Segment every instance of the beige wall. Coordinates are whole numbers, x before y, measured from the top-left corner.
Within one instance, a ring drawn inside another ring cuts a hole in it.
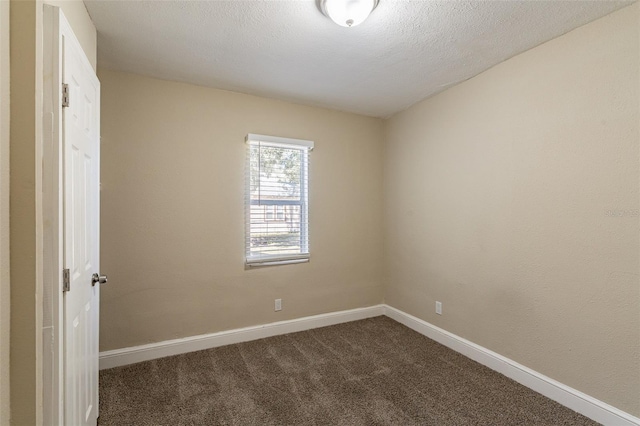
[[[639,153],[639,7],[637,3],[511,59],[392,118],[387,124],[384,175],[385,218],[386,302],[632,414],[640,415],[640,396]],[[435,300],[443,302],[443,316],[435,315]]]
[[[102,84],[101,271],[109,276],[109,283],[101,288],[101,351],[376,304],[382,302],[382,213],[381,184],[383,124],[381,120],[191,85],[169,82],[123,73],[100,70],[99,75]],[[255,133],[314,140],[310,171],[310,237],[311,259],[309,263],[244,270],[244,188],[245,134]],[[274,313],[274,298],[283,298],[283,311]]]
[[[10,5],[11,102],[10,155],[10,229],[11,329],[10,333],[11,423],[17,425],[39,424],[42,420],[42,374],[42,255],[41,184],[42,139],[42,77],[42,1],[11,0]],[[67,1],[60,4],[84,47],[93,45],[91,54],[95,66],[95,31],[91,34],[90,19],[81,1]]]
[[[9,69],[10,65],[9,48],[9,3],[5,1],[0,1],[0,425],[9,425],[10,405],[10,384],[9,346],[10,330],[9,323],[10,317],[9,234],[9,102]]]
[[[41,19],[41,2],[12,0],[10,4],[11,100],[10,111],[11,117],[10,140],[10,203],[11,295],[11,343],[10,347],[11,383],[11,422],[16,425],[36,424],[39,419],[38,412],[41,400],[37,391],[39,379],[40,331],[38,327],[40,316],[36,304],[42,293],[38,284],[36,215],[37,203],[36,195],[39,189],[36,163],[38,152],[38,121],[36,115],[41,87],[37,78],[41,53],[38,41],[41,31],[39,27]]]

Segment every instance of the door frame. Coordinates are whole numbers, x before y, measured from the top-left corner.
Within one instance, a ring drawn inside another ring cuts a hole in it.
[[[65,380],[64,361],[64,299],[63,294],[64,236],[63,147],[62,130],[62,71],[63,63],[62,40],[64,36],[67,42],[77,43],[77,47],[84,52],[67,20],[59,7],[44,4],[43,9],[43,64],[42,71],[43,85],[42,128],[43,140],[42,163],[42,227],[43,233],[42,256],[43,295],[41,303],[42,313],[42,377],[43,425],[64,425],[64,384]],[[89,69],[93,69],[85,55],[84,60]]]
[[[64,424],[64,365],[63,361],[64,341],[62,281],[63,257],[63,233],[64,227],[62,210],[63,206],[62,167],[62,109],[61,96],[62,74],[62,59],[61,44],[63,15],[58,7],[43,5],[43,119],[42,206],[43,224],[50,224],[43,227],[43,264],[42,331],[43,335],[42,356],[42,383],[43,425]]]
[[[10,165],[9,158],[9,128],[10,122],[9,115],[10,111],[9,88],[10,83],[9,30],[10,21],[9,16],[9,2],[0,1],[0,97],[1,101],[0,108],[0,266],[0,341],[9,342],[10,336],[10,275],[9,230],[9,169]],[[4,344],[0,349],[0,424],[8,424],[10,408],[10,385],[9,344]]]

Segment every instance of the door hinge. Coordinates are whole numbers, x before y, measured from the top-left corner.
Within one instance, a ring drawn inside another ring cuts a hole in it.
[[[63,292],[67,292],[70,291],[70,273],[69,269],[63,269]]]
[[[69,107],[69,85],[63,83],[62,86],[62,107]]]

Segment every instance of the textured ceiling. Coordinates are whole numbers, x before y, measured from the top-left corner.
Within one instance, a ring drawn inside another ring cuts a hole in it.
[[[379,117],[388,117],[435,93],[471,77],[508,58],[627,5],[632,2],[612,1],[411,1],[383,0],[363,24],[352,28],[341,28],[320,13],[314,1],[120,1],[84,0],[98,31],[98,61],[101,67],[269,97]]]

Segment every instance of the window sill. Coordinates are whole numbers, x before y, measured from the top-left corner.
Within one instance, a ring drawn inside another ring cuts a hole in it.
[[[269,266],[286,265],[290,264],[303,263],[309,262],[309,257],[299,257],[297,258],[281,259],[276,258],[264,259],[258,259],[246,260],[246,266],[251,268]]]

